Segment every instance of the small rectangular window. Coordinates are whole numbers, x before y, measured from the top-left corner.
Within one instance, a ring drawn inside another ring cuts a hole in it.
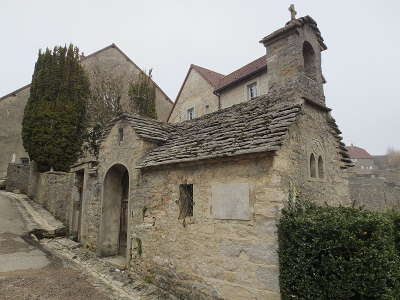
[[[22,157],[21,159],[20,157],[21,164],[25,165],[29,165],[29,158],[27,157]]]
[[[247,88],[248,100],[250,100],[258,96],[257,88],[257,84],[255,81],[254,83],[250,83],[252,84],[247,85]]]
[[[187,120],[191,120],[195,118],[194,113],[194,107],[191,108],[187,110]]]
[[[179,204],[179,215],[178,219],[184,219],[185,217],[189,217],[193,216],[193,184],[181,184],[179,187],[180,191]]]
[[[119,143],[123,142],[124,138],[124,132],[123,128],[119,128]]]

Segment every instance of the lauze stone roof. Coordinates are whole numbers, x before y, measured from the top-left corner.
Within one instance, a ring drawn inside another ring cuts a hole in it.
[[[249,102],[240,104],[204,116],[197,119],[169,126],[169,137],[165,142],[151,151],[138,166],[140,168],[193,161],[223,157],[229,157],[243,154],[276,151],[283,143],[287,134],[289,126],[294,123],[301,109],[300,105],[284,103],[283,99],[269,97],[265,95]]]
[[[135,131],[137,135],[146,140],[158,143],[162,143],[167,141],[170,135],[170,131],[172,130],[172,126],[170,124],[151,119],[137,115],[131,115],[123,113],[109,122],[106,127],[103,133],[101,140],[103,140],[107,137],[111,130],[117,122],[121,120],[125,120]]]
[[[143,168],[210,159],[236,156],[246,154],[278,151],[288,136],[289,127],[294,124],[302,109],[302,105],[287,100],[288,94],[270,91],[271,92],[248,102],[241,103],[196,119],[174,124],[165,123],[137,115],[123,114],[111,121],[105,131],[103,137],[107,136],[114,125],[122,119],[129,123],[135,131],[141,138],[154,142],[158,145],[146,155],[137,167]],[[351,166],[351,161],[344,145],[338,128],[334,119],[329,116],[328,120],[332,133],[338,144],[337,149],[343,163],[342,168],[347,168]]]

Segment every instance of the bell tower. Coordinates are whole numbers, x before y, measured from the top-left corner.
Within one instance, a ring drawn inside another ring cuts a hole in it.
[[[289,8],[291,15],[291,20],[283,27],[263,38],[260,42],[266,47],[267,55],[267,67],[270,74],[270,86],[286,88],[294,88],[302,97],[321,105],[325,105],[325,99],[323,90],[324,78],[322,74],[321,63],[321,52],[327,49],[316,22],[309,16],[296,18],[297,13],[293,4]]]

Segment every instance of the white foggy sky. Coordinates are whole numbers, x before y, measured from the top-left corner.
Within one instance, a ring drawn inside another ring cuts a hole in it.
[[[145,69],[153,68],[154,79],[165,92],[174,100],[190,64],[193,63],[226,74],[264,54],[266,49],[258,42],[261,38],[284,25],[289,19],[288,6],[294,2],[299,16],[310,15],[316,20],[328,47],[327,51],[323,52],[323,72],[328,82],[325,86],[327,105],[331,107],[346,142],[364,147],[372,154],[384,154],[389,146],[400,149],[399,133],[400,129],[400,75],[400,35],[400,1],[394,0],[339,0],[333,1],[311,0],[213,0],[104,1],[100,0],[92,1],[0,0],[0,97],[30,82],[38,49],[73,42],[87,55],[115,42],[132,60]]]

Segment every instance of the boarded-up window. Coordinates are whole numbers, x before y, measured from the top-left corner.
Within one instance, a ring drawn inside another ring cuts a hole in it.
[[[193,184],[182,184],[178,187],[180,188],[179,207],[179,215],[178,219],[183,219],[187,217],[193,216]]]
[[[250,206],[249,197],[249,183],[240,183],[238,184],[216,184],[212,185],[212,214],[214,218],[219,219],[244,220],[250,220],[251,218]]]

